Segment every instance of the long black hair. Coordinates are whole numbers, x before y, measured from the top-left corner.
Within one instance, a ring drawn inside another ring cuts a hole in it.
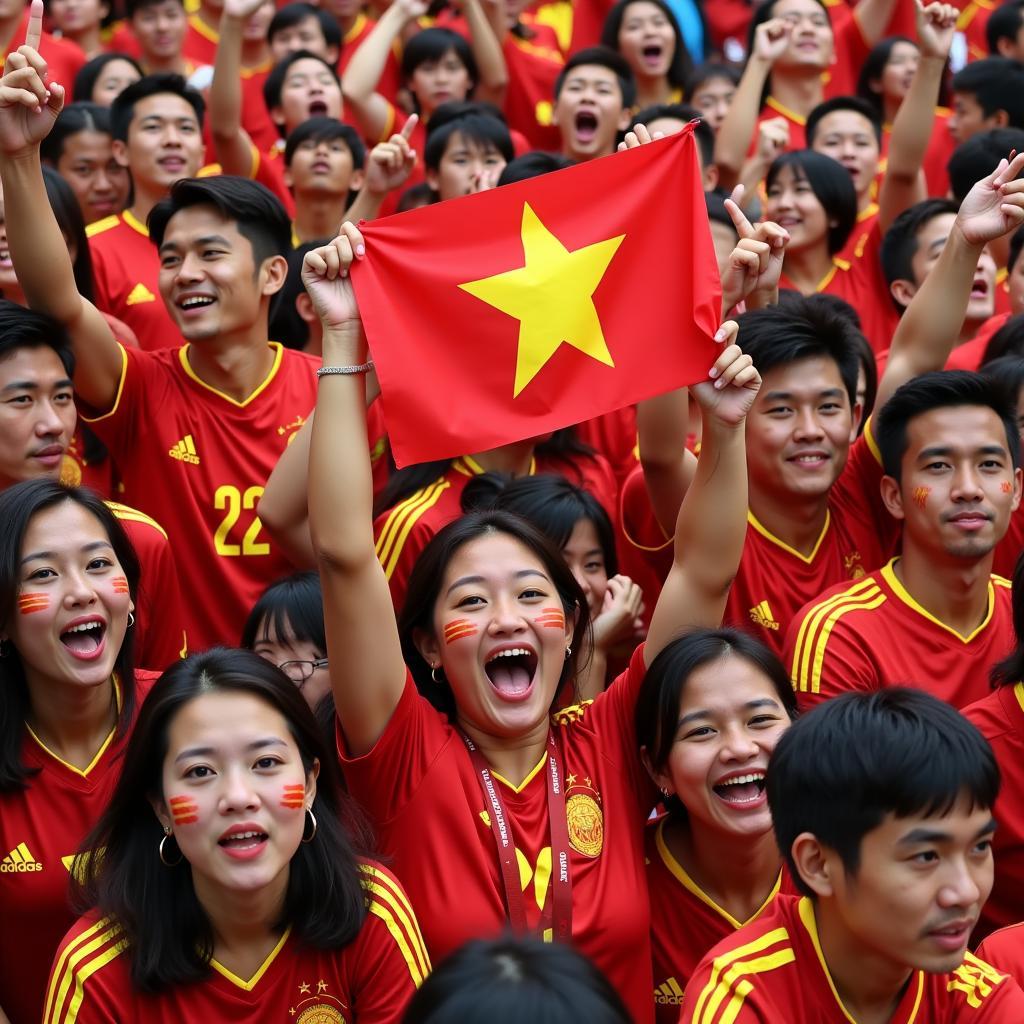
[[[619,36],[627,8],[636,2],[649,2],[664,15],[673,31],[675,42],[674,54],[666,75],[669,85],[682,92],[694,68],[693,61],[689,53],[677,19],[671,7],[663,0],[619,0],[607,15],[603,26],[600,44],[620,53]]]
[[[325,740],[311,712],[292,682],[277,668],[251,651],[215,648],[174,664],[161,676],[143,703],[125,753],[122,772],[108,807],[81,849],[85,851],[104,850],[102,857],[83,855],[74,864],[76,903],[116,918],[129,944],[132,982],[141,991],[156,992],[203,979],[209,974],[214,941],[211,923],[196,895],[189,863],[183,860],[173,867],[164,866],[158,853],[163,832],[149,800],[162,798],[162,775],[172,721],[193,700],[207,693],[241,693],[258,698],[282,715],[299,750],[307,775],[319,761],[316,794],[312,806],[318,825],[314,840],[300,845],[293,856],[279,929],[291,926],[302,943],[320,949],[339,949],[355,939],[366,915],[356,849],[366,838],[357,812],[340,790],[336,754]]]
[[[140,568],[134,550],[121,524],[99,496],[87,488],[65,486],[49,478],[20,482],[0,492],[0,590],[0,630],[6,630],[14,612],[21,576],[24,537],[36,515],[66,502],[77,504],[95,517],[103,527],[128,582],[131,599],[137,602]],[[24,666],[15,644],[7,639],[8,652],[0,660],[0,792],[24,789],[32,773],[22,762],[20,754],[31,703]],[[131,721],[135,710],[135,691],[133,653],[133,633],[129,629],[113,666],[120,685],[121,699],[117,725],[117,734],[123,734]]]

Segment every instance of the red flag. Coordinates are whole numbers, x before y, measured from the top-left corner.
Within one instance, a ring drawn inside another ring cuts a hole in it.
[[[519,183],[362,225],[368,257],[353,267],[352,278],[379,378],[393,453],[398,466],[482,451],[554,430],[705,378],[717,352],[710,338],[720,320],[720,284],[690,127],[682,133],[655,143]]]

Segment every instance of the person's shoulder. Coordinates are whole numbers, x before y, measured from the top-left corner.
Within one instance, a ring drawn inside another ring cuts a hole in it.
[[[872,610],[886,598],[881,583],[881,571],[877,570],[866,574],[855,580],[845,580],[829,587],[816,597],[807,602],[796,614],[793,621],[803,624],[808,622],[813,618],[827,617],[832,624],[857,612]]]
[[[122,224],[121,216],[117,214],[113,214],[87,225],[85,229],[87,238],[90,240],[108,233]]]
[[[141,511],[115,501],[107,500],[105,504],[122,525],[137,548],[137,539],[144,541],[151,540],[161,537],[165,543],[168,539],[168,535],[162,526],[153,518]]]
[[[1013,717],[1024,714],[1024,688],[1019,683],[1012,686],[1001,686],[963,708],[961,713],[977,727],[991,743],[1002,736],[1014,736],[1019,734],[1018,722]]]
[[[364,859],[359,862],[360,881],[369,920],[376,922],[379,927],[399,949],[417,987],[431,970],[430,960],[415,912],[403,887],[395,874],[381,863],[370,859]]]
[[[296,349],[281,345],[281,353],[282,365],[287,365],[302,369],[308,369],[314,372],[322,363],[321,357]]]
[[[943,998],[951,1002],[956,1020],[1004,1022],[1024,1020],[1024,992],[1012,977],[978,956],[967,952],[961,965],[945,976],[931,976],[931,980]],[[1018,935],[1016,941],[1020,943],[1022,936]]]
[[[53,963],[43,1019],[46,1024],[69,1024],[76,1019],[84,996],[100,987],[110,994],[128,990],[131,986],[127,958],[123,956],[129,945],[123,929],[115,919],[93,911],[79,918],[65,936],[58,949]]]

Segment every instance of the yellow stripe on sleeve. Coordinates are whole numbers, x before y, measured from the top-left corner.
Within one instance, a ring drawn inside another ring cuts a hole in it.
[[[866,611],[874,610],[886,602],[886,596],[880,590],[870,597],[866,595],[858,601],[845,603],[833,608],[824,621],[816,638],[810,658],[810,679],[803,678],[797,688],[799,691],[820,694],[822,670],[828,642],[831,633],[838,621],[848,612],[861,610]]]
[[[422,515],[436,504],[442,495],[451,485],[447,480],[439,480],[395,507],[386,520],[376,544],[377,557],[385,571],[386,577],[390,580],[397,565],[402,549],[410,531]]]
[[[364,876],[360,881],[367,894],[367,910],[384,922],[405,960],[414,984],[418,988],[431,970],[430,962],[415,915],[405,895],[390,878],[370,865],[360,865]]]
[[[125,947],[125,943],[117,943],[83,967],[81,965],[119,935],[123,929],[108,916],[90,927],[65,947],[54,967],[47,993],[44,1015],[44,1024],[72,1024],[76,1017],[82,999],[84,982],[94,972],[121,953]],[[60,1012],[73,983],[76,991],[66,1012]]]
[[[765,956],[749,960],[734,962],[723,974],[721,980],[710,997],[700,1023],[712,1024],[724,1000],[728,997],[728,1001],[722,1009],[718,1024],[733,1024],[740,1011],[744,1000],[753,989],[752,983],[745,979],[744,975],[765,973],[794,962],[795,954],[792,948],[786,948]]]
[[[696,1024],[710,1021],[711,1017],[706,1015],[708,1001],[713,996],[721,981],[721,976],[735,963],[750,955],[761,953],[780,943],[787,943],[786,948],[780,952],[790,952],[788,932],[783,926],[769,932],[752,942],[736,948],[714,959],[709,980],[702,991],[695,1008],[692,1020]]]

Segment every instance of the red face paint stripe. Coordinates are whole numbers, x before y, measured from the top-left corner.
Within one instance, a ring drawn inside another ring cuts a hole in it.
[[[29,614],[33,612],[44,610],[49,607],[49,594],[33,592],[22,594],[18,596],[18,603],[19,611],[24,614]]]
[[[1012,484],[1007,481],[1003,481],[1001,484],[1001,489],[1003,493],[1010,493],[1012,490]]]
[[[173,819],[175,825],[190,824],[198,822],[198,817],[194,815],[184,816],[186,815],[175,815]]]
[[[114,577],[112,581],[112,586],[115,593],[129,593],[129,586],[126,577]]]
[[[195,802],[192,797],[184,796],[174,796],[169,798],[169,804],[173,806],[183,804],[191,804]]]

